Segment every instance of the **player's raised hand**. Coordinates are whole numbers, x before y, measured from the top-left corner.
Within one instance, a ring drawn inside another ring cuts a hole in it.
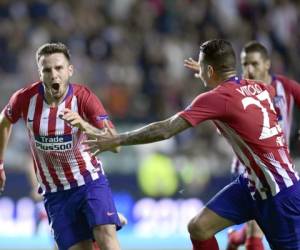
[[[5,172],[3,167],[3,163],[0,163],[0,195],[3,193],[5,185],[6,179],[6,177]]]
[[[67,108],[63,109],[59,115],[59,117],[69,124],[70,125],[79,128],[79,129],[84,131],[85,129],[85,122],[78,113],[71,110]]]
[[[193,75],[197,78],[200,78],[199,73],[199,63],[193,59],[191,58],[186,59],[184,61],[184,65],[185,67],[194,71],[196,72],[198,72]]]

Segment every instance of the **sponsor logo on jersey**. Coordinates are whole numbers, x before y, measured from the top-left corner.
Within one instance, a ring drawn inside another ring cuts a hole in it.
[[[72,135],[70,134],[66,135],[62,135],[46,136],[35,136],[35,144],[37,149],[45,151],[63,151],[72,149],[73,144],[72,141]]]

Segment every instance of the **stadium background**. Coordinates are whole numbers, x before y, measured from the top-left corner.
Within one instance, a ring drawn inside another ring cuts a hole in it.
[[[74,82],[84,82],[99,96],[119,131],[131,129],[152,121],[165,118],[184,108],[203,89],[199,80],[193,79],[193,74],[183,67],[183,60],[188,57],[197,58],[199,43],[214,38],[227,38],[239,54],[243,45],[251,39],[256,39],[266,45],[271,53],[273,72],[284,74],[300,81],[300,69],[298,61],[300,53],[300,30],[298,26],[300,17],[300,2],[295,0],[100,0],[70,0],[66,1],[52,0],[0,0],[0,104],[1,110],[13,92],[26,84],[38,79],[34,54],[41,44],[51,41],[62,41],[70,47],[76,71]],[[118,233],[124,250],[191,249],[186,229],[186,223],[207,200],[231,179],[229,172],[232,153],[224,140],[219,137],[209,122],[167,141],[145,146],[123,148],[120,154],[105,153],[101,156],[113,190],[118,209],[128,217],[130,223]],[[46,219],[37,220],[35,204],[31,197],[31,187],[26,171],[31,163],[23,123],[15,126],[5,161],[7,180],[6,192],[0,199],[0,249],[51,249],[52,244],[49,236]],[[291,150],[299,167],[298,119],[294,120],[292,133]],[[218,234],[221,250],[226,241],[226,231]],[[295,110],[295,117],[299,118],[299,112]]]

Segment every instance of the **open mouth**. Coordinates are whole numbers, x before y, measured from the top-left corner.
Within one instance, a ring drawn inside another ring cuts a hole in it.
[[[56,91],[60,90],[59,89],[59,84],[58,83],[54,83],[51,85],[52,89],[54,89]]]

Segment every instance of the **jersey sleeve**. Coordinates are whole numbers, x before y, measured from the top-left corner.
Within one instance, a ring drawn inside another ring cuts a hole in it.
[[[293,80],[280,76],[278,76],[279,80],[280,78],[284,84],[284,88],[292,95],[298,108],[300,108],[300,84],[297,82]]]
[[[2,111],[7,119],[12,123],[16,123],[22,116],[22,106],[23,108],[22,102],[23,104],[22,98],[23,100],[22,90],[19,90],[12,95],[8,103],[4,108]]]
[[[84,98],[82,109],[83,110],[84,118],[87,119],[90,124],[97,128],[102,129],[104,126],[104,121],[107,120],[111,128],[114,128],[114,126],[110,120],[108,115],[101,102],[98,97],[89,90],[88,89],[86,96],[86,98]]]
[[[223,94],[212,91],[206,93],[198,95],[187,108],[179,113],[180,116],[186,120],[193,126],[197,125],[203,121],[208,120],[222,120],[227,114],[226,110],[227,102],[227,97]]]

